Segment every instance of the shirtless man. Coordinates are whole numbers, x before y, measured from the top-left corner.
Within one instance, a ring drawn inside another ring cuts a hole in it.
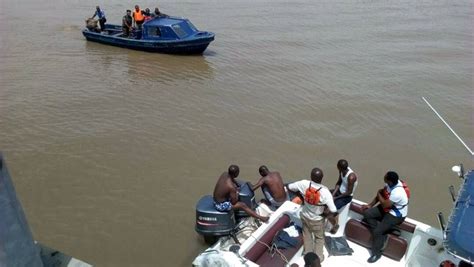
[[[263,165],[259,167],[259,172],[262,177],[258,181],[255,185],[252,186],[252,190],[254,191],[260,187],[262,187],[262,191],[268,201],[272,207],[277,208],[281,206],[286,200],[289,200],[288,195],[285,189],[283,181],[279,172],[270,172],[266,166]]]
[[[239,174],[239,167],[235,165],[231,165],[228,169],[228,172],[224,172],[219,178],[216,184],[213,195],[215,208],[219,211],[224,212],[230,211],[232,209],[241,209],[251,216],[255,218],[259,219],[264,222],[268,221],[269,217],[262,216],[258,214],[246,205],[245,203],[238,201],[238,190],[237,192],[239,186],[235,180],[235,179]]]

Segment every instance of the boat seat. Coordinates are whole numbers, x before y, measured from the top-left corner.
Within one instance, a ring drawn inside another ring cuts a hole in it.
[[[289,215],[282,215],[275,223],[259,240],[261,242],[256,242],[253,247],[249,249],[245,255],[245,259],[246,258],[260,266],[267,267],[282,267],[286,265],[286,262],[282,258],[278,252],[272,253],[269,251],[268,246],[271,246],[274,237],[279,231],[283,229],[289,224],[290,220]],[[301,248],[303,241],[302,234],[298,238],[298,243],[296,247],[292,248],[282,249],[278,249],[288,260],[292,258],[297,252]],[[267,246],[264,245],[262,243],[266,244]]]
[[[345,231],[345,235],[347,239],[362,246],[367,248],[371,248],[372,244],[372,233],[369,228],[368,225],[360,221],[354,219],[350,219],[346,224]],[[407,241],[400,237],[396,236],[392,234],[388,234],[388,240],[385,248],[383,252],[383,255],[394,260],[399,261],[402,259],[406,252],[408,245]]]
[[[414,233],[416,228],[416,225],[412,223],[405,221],[401,223],[401,224],[394,227],[394,231],[397,232],[398,230],[398,235],[400,235],[400,231],[402,231],[402,230],[410,233]],[[351,211],[358,213],[362,215],[363,215],[364,211],[364,210],[362,207],[363,205],[356,203],[352,202],[350,208]]]

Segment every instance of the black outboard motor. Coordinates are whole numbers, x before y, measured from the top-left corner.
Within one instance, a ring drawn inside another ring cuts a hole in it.
[[[237,182],[239,186],[239,201],[244,203],[250,208],[254,211],[257,205],[257,204],[255,200],[255,195],[251,188],[249,184],[241,181],[237,181]],[[243,210],[237,210],[236,213],[236,219],[238,223],[242,218],[250,217],[249,216],[244,210]]]
[[[204,236],[205,241],[208,243],[214,243],[218,237],[228,235],[233,235],[237,222],[241,219],[249,216],[244,210],[237,210],[234,214],[234,211],[222,212],[216,210],[214,206],[214,201],[212,195],[206,195],[200,199],[196,206],[196,224],[195,228],[196,232]],[[238,181],[239,189],[239,201],[243,202],[252,209],[255,209],[256,205],[254,193],[248,183]]]

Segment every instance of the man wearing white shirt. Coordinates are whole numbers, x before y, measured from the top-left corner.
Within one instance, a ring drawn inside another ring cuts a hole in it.
[[[364,206],[364,219],[369,225],[372,230],[373,237],[372,254],[368,261],[370,264],[380,259],[384,242],[387,237],[386,233],[394,226],[402,223],[406,218],[408,210],[408,196],[401,181],[400,181],[397,173],[393,171],[388,171],[384,177],[385,187],[379,190],[372,202]],[[380,205],[375,206],[378,202]]]
[[[332,195],[327,187],[322,185],[321,183],[323,176],[322,170],[318,168],[314,168],[311,172],[311,181],[307,180],[303,180],[292,183],[288,185],[288,189],[293,192],[302,194],[304,197],[304,203],[300,214],[303,225],[304,253],[313,252],[317,254],[321,262],[324,260],[323,250],[324,242],[324,232],[325,218],[323,214],[326,206],[331,213],[335,214],[337,211],[333,201]]]

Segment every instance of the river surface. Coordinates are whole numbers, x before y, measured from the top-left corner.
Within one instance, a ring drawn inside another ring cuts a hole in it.
[[[458,188],[460,182],[450,170],[453,165],[462,162],[469,168],[474,167],[471,155],[420,98],[424,95],[469,146],[474,147],[473,32],[473,5],[471,1],[367,1],[363,0],[269,1],[159,1],[161,12],[187,17],[200,29],[215,32],[217,37],[202,56],[177,56],[146,53],[86,42],[81,33],[85,18],[92,15],[97,2],[73,0],[52,1],[2,0],[0,4],[0,144],[35,239],[97,266],[188,266],[205,245],[194,230],[195,204],[202,195],[211,194],[217,177],[231,164],[239,164],[243,180],[256,181],[260,164],[267,164],[271,170],[279,170],[287,182],[309,177],[310,169],[319,165],[325,172],[324,183],[332,188],[337,178],[336,162],[341,158],[347,159],[360,178],[355,198],[368,202],[383,184],[382,177],[387,170],[396,170],[412,188],[409,216],[436,226],[436,211],[448,213],[451,205],[447,187],[452,183]],[[122,14],[136,3],[113,0],[101,2],[110,23],[120,23]],[[143,1],[140,6],[154,8],[156,1]]]

